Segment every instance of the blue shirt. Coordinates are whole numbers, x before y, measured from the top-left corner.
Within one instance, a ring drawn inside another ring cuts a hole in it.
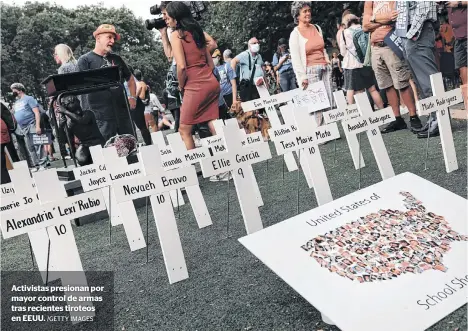
[[[285,61],[284,61],[282,65],[279,69],[278,71],[280,74],[288,70],[292,69],[292,63],[290,58]],[[273,66],[277,66],[279,63],[279,59],[277,53],[275,53],[273,58],[272,63]],[[289,55],[289,53],[285,53],[281,58],[285,56]]]
[[[254,63],[257,58],[255,73],[254,76],[254,83],[256,78],[263,77],[263,69],[262,71],[263,60],[260,54],[258,54],[253,58],[250,51],[246,50],[235,57],[239,60],[240,72],[240,80],[246,79],[249,80],[252,72],[254,68]],[[251,70],[249,70],[249,57],[251,61]]]
[[[222,96],[227,95],[232,93],[232,89],[231,80],[235,79],[236,78],[236,74],[230,65],[230,64],[226,63],[225,64],[219,65],[216,67],[220,76],[221,80],[220,83],[221,93],[220,93]]]
[[[30,125],[35,123],[35,115],[32,108],[38,108],[38,104],[36,100],[30,96],[26,95],[19,99],[15,102],[13,106],[14,111],[14,115],[17,122],[22,128],[28,127]]]

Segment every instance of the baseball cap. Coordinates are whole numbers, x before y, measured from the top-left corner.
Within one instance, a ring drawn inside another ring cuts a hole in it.
[[[109,24],[103,24],[99,26],[93,33],[94,38],[96,38],[97,35],[105,33],[111,33],[115,35],[115,38],[117,41],[121,39],[120,35],[116,32],[116,30],[114,26]]]
[[[219,49],[217,49],[213,52],[212,57],[222,56],[221,55],[221,53]]]

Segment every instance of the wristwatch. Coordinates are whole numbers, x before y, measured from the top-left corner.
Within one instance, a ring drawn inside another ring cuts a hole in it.
[[[130,96],[127,98],[136,100],[136,97],[134,96]]]
[[[375,23],[376,18],[375,14],[373,14],[370,19],[371,24],[372,23]]]

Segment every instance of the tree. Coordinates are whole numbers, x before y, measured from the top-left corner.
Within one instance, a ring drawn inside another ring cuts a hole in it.
[[[219,2],[210,2],[201,22],[203,28],[217,40],[219,47],[223,50],[227,48],[232,49],[234,53],[238,53],[246,49],[248,40],[254,36],[261,41],[261,53],[264,59],[271,59],[277,47],[277,41],[281,38],[289,39],[289,35],[295,26],[291,13],[291,1],[221,1]],[[344,10],[349,9],[355,14],[360,15],[359,2],[317,1],[312,3],[312,11],[313,23],[318,25],[322,28],[328,47],[330,47],[337,31],[337,23],[341,22],[341,17]]]
[[[24,84],[28,93],[45,102],[46,93],[40,82],[48,76],[57,73],[57,65],[53,59],[54,46],[62,42],[68,45],[73,49],[76,58],[94,48],[94,40],[92,33],[100,24],[107,23],[115,25],[117,30],[122,36],[121,42],[116,43],[114,50],[124,58],[128,64],[141,70],[146,80],[158,93],[162,90],[164,79],[168,66],[167,60],[163,52],[161,43],[156,41],[154,32],[146,30],[141,20],[136,18],[128,8],[105,8],[100,5],[79,7],[70,11],[60,6],[44,3],[28,3],[21,7],[2,4],[1,9],[2,20],[1,53],[2,68],[1,87],[2,95],[6,96],[10,91],[9,86],[16,81]]]

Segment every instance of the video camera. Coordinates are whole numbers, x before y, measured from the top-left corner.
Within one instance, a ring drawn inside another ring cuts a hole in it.
[[[161,29],[167,26],[162,16],[161,4],[159,5],[155,5],[150,7],[150,15],[158,15],[159,17],[151,19],[147,19],[145,22],[145,26],[148,30],[157,29]],[[206,11],[206,7],[203,1],[184,1],[183,3],[187,5],[190,9],[192,15],[195,20],[201,20],[201,14]],[[165,1],[162,3],[166,6],[171,2],[169,1]]]

